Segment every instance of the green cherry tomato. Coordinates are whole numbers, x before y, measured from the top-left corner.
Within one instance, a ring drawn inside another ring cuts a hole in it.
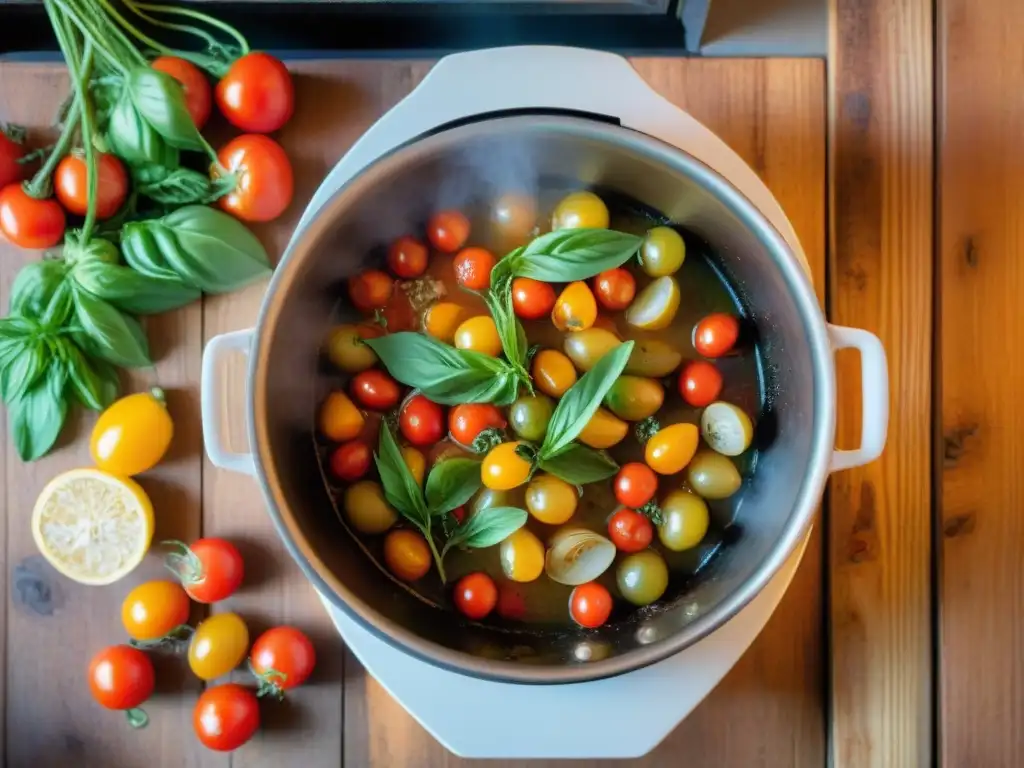
[[[658,535],[661,542],[665,547],[673,551],[682,551],[697,546],[703,539],[709,527],[709,513],[707,504],[701,497],[680,489],[669,494],[661,503],[662,522],[658,527]]]
[[[592,327],[587,329],[566,335],[564,342],[564,351],[579,371],[588,372],[603,357],[612,350],[622,344],[622,340],[606,328]]]
[[[649,549],[625,557],[617,567],[616,578],[618,589],[625,599],[637,606],[649,605],[659,599],[664,593],[668,584],[668,569],[662,556],[655,551]]]
[[[681,236],[672,228],[663,226],[651,229],[647,234],[641,247],[640,258],[642,268],[649,275],[656,278],[671,275],[678,271],[684,262],[686,253],[685,244]]]
[[[541,442],[546,434],[549,422],[553,413],[554,405],[551,399],[544,395],[523,395],[514,402],[509,411],[509,421],[514,431],[523,439],[535,442]]]
[[[605,398],[605,405],[619,418],[629,421],[640,421],[654,415],[661,407],[664,401],[664,389],[660,383],[652,379],[628,375],[622,375],[615,381]]]
[[[687,465],[687,477],[690,487],[699,495],[708,499],[725,499],[734,494],[741,487],[742,479],[736,467],[729,458],[710,449],[700,449]]]

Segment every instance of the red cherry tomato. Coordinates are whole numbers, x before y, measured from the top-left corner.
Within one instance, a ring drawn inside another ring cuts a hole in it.
[[[498,595],[496,609],[498,615],[505,619],[514,620],[520,620],[525,615],[526,607],[525,599],[517,587],[511,584],[504,583],[498,589]]]
[[[216,100],[221,113],[235,126],[244,131],[256,133],[268,133],[278,130],[288,122],[294,112],[294,86],[288,70],[280,60],[266,53],[254,52],[241,57],[235,61],[216,86]]]
[[[196,735],[205,746],[216,751],[232,751],[248,741],[259,727],[260,719],[257,697],[251,689],[234,683],[229,683],[208,688],[198,697],[193,714],[193,724]]]
[[[115,710],[130,710],[136,708],[149,698],[154,688],[155,675],[152,663],[146,653],[127,645],[116,645],[104,649],[95,655],[90,662],[88,672],[90,688],[94,699],[104,707]]]
[[[613,515],[609,521],[608,529],[610,538],[618,550],[627,553],[634,553],[646,549],[650,544],[653,538],[653,526],[647,517],[630,509],[621,509]]]
[[[257,638],[250,651],[250,668],[260,681],[260,694],[271,694],[280,698],[285,690],[294,688],[305,682],[313,671],[316,660],[315,650],[309,638],[298,629],[288,626],[279,626],[266,631]]]
[[[186,107],[196,127],[201,130],[207,121],[212,110],[212,91],[210,83],[201,70],[190,62],[174,56],[160,56],[152,62],[151,67],[169,75],[182,85]]]
[[[648,503],[655,495],[658,485],[657,477],[653,470],[645,464],[637,462],[632,462],[621,467],[615,479],[614,486],[615,495],[620,504],[633,509],[638,509]]]
[[[440,441],[444,433],[444,414],[441,406],[429,400],[424,395],[415,395],[406,402],[400,413],[399,424],[402,435],[414,446],[431,446]]]
[[[384,272],[379,270],[367,270],[348,280],[349,297],[356,308],[365,313],[371,313],[386,306],[391,298],[394,290],[394,280]]]
[[[489,428],[502,429],[506,427],[507,423],[501,412],[497,407],[487,404],[462,404],[454,407],[449,414],[449,432],[456,441],[466,447],[472,447],[474,441],[481,432]]]
[[[462,286],[470,290],[485,291],[490,287],[491,277],[491,272],[495,264],[495,257],[484,248],[472,247],[464,249],[454,258],[454,269],[457,282]]]
[[[735,316],[724,313],[714,313],[700,320],[694,329],[693,338],[693,344],[696,351],[704,357],[713,358],[721,357],[730,351],[736,343],[739,336],[739,322]]]
[[[347,482],[353,482],[362,478],[368,473],[372,460],[372,451],[364,441],[356,439],[341,445],[332,452],[329,462],[332,474],[340,480]]]
[[[171,570],[178,574],[186,591],[193,600],[202,603],[212,603],[226,599],[238,589],[244,577],[244,566],[242,558],[236,547],[226,540],[217,538],[200,538],[189,547],[179,542],[173,542],[177,550],[166,557],[166,561]]]
[[[218,151],[218,160],[221,166],[236,177],[236,187],[217,201],[221,208],[242,220],[252,222],[264,222],[274,220],[287,209],[292,200],[294,188],[294,182],[291,164],[283,148],[271,138],[257,134],[238,136]]]
[[[17,161],[24,155],[24,146],[0,130],[0,188],[21,180],[24,176],[24,166]]]
[[[428,220],[427,231],[428,239],[433,246],[440,251],[447,253],[454,253],[464,246],[469,237],[470,229],[470,221],[461,213],[453,210],[436,213]]]
[[[554,307],[556,299],[555,289],[549,284],[529,278],[519,278],[513,279],[512,290],[513,307],[516,315],[523,319],[540,319],[548,316]]]
[[[636,290],[636,280],[630,272],[622,268],[615,268],[600,273],[595,279],[595,294],[599,303],[607,309],[615,311],[622,310],[628,307],[633,300]]]
[[[399,384],[389,375],[380,369],[371,369],[358,373],[351,381],[351,391],[354,398],[365,407],[377,410],[387,410],[393,408],[398,402],[400,395]]]
[[[389,249],[387,256],[387,266],[396,277],[408,279],[419,277],[425,272],[428,264],[428,251],[426,246],[418,240],[409,236],[403,236],[394,242]]]
[[[482,572],[474,572],[462,578],[456,583],[454,593],[454,601],[458,610],[470,619],[479,620],[487,616],[495,607],[498,597],[497,589],[491,577]]]
[[[577,586],[573,591],[570,598],[570,614],[574,621],[584,628],[597,628],[604,624],[609,618],[613,603],[610,593],[604,586],[595,582],[590,582]]]
[[[454,517],[457,523],[460,524],[464,521],[466,513],[464,506],[460,506],[452,510],[450,514]]]
[[[64,157],[57,166],[54,177],[54,191],[57,198],[67,211],[76,215],[85,216],[88,208],[88,174],[84,154],[77,151]],[[98,192],[96,206],[96,217],[101,220],[107,219],[117,213],[127,197],[128,185],[128,178],[126,170],[120,160],[112,154],[97,153],[98,181]]]
[[[723,379],[721,374],[713,364],[702,360],[696,360],[686,364],[680,373],[679,382],[679,391],[684,400],[689,404],[696,407],[705,407],[719,398],[723,385]]]
[[[0,190],[0,232],[12,243],[25,249],[45,249],[57,245],[63,237],[66,223],[64,209],[53,199],[40,200],[32,197],[26,192],[21,184],[15,183],[7,186]]]

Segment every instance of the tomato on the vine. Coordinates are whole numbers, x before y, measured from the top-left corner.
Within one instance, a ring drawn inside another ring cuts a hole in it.
[[[387,372],[377,369],[371,369],[356,374],[351,383],[351,391],[354,399],[367,408],[378,410],[387,410],[393,408],[398,402],[400,395],[399,384]]]
[[[148,656],[138,649],[125,645],[116,645],[104,649],[95,655],[89,664],[88,675],[91,692],[95,700],[106,708],[114,710],[125,710],[130,724],[134,727],[142,727],[149,721],[145,713],[137,709],[153,692],[155,680],[154,668]]]
[[[348,289],[349,297],[355,307],[364,313],[372,313],[376,310],[383,309],[388,303],[394,291],[394,279],[382,270],[366,270],[348,280]]]
[[[315,650],[309,638],[302,631],[290,626],[279,626],[268,630],[259,636],[253,645],[250,654],[250,668],[260,681],[258,696],[269,694],[281,698],[285,690],[294,688],[305,682],[313,671],[316,660]]]
[[[271,138],[257,134],[241,135],[227,143],[218,153],[219,165],[237,179],[234,188],[217,201],[221,208],[244,221],[257,222],[271,221],[283,213],[292,201],[294,186],[292,166],[283,148]],[[217,175],[220,171],[214,166],[212,174]]]
[[[195,541],[190,547],[179,541],[168,541],[176,550],[166,557],[168,567],[180,577],[184,589],[193,600],[202,603],[211,603],[226,599],[237,590],[243,579],[244,567],[241,555],[235,546],[226,540],[218,538],[202,538]]]
[[[45,249],[57,245],[63,237],[66,224],[64,209],[54,199],[38,199],[29,195],[21,184],[12,183],[0,190],[0,232],[12,243],[25,249]]]
[[[170,76],[180,83],[183,89],[186,108],[190,115],[197,129],[202,129],[210,115],[212,107],[212,90],[209,82],[201,70],[189,61],[175,56],[160,56],[152,62],[151,67]]]
[[[399,424],[402,435],[412,444],[416,446],[430,446],[440,441],[444,433],[444,414],[441,406],[431,401],[422,395],[415,395],[407,401],[400,411]]]
[[[294,84],[286,66],[278,59],[264,52],[253,52],[238,58],[216,85],[216,98],[219,109],[231,124],[244,131],[259,133],[270,133],[283,127],[292,116],[294,109]]]
[[[198,697],[193,714],[193,724],[196,735],[205,746],[216,751],[232,751],[248,741],[259,727],[260,719],[257,697],[249,688],[233,683],[229,683],[208,688]]]
[[[470,229],[470,223],[466,216],[456,210],[440,211],[429,218],[427,226],[428,239],[435,248],[445,253],[454,253],[464,246],[469,237]]]
[[[190,604],[188,596],[179,584],[169,581],[157,580],[140,584],[129,593],[122,604],[121,617],[125,630],[132,639],[139,641],[150,641],[167,637],[172,631],[188,623]]]
[[[504,429],[507,423],[501,412],[496,406],[488,404],[461,404],[453,407],[449,414],[449,431],[453,438],[463,446],[472,447],[475,440],[485,429]]]
[[[633,509],[638,509],[648,503],[654,496],[657,490],[658,482],[655,472],[645,464],[637,462],[631,462],[621,467],[615,479],[614,486],[615,495],[620,504]]]
[[[340,480],[347,482],[353,482],[362,478],[368,473],[372,460],[372,451],[366,442],[357,439],[344,443],[332,452],[329,462],[332,474]]]
[[[734,347],[738,339],[740,328],[738,319],[733,315],[725,313],[714,313],[707,316],[698,322],[694,329],[692,342],[696,351],[704,357],[715,358],[725,355]]]
[[[466,248],[459,252],[454,261],[454,269],[457,282],[463,287],[471,290],[484,291],[490,287],[491,277],[491,272],[495,264],[495,258],[487,249],[476,247]]]
[[[0,188],[19,181],[24,177],[24,166],[18,162],[24,155],[24,147],[4,132],[0,125]]]
[[[497,587],[491,577],[482,572],[474,572],[464,577],[457,582],[454,589],[453,599],[458,610],[470,619],[479,620],[487,616],[494,608],[498,599]]]
[[[684,400],[690,405],[696,407],[705,407],[717,400],[723,386],[723,376],[712,363],[702,360],[695,360],[686,364],[680,373],[679,380],[679,391]]]
[[[390,247],[387,254],[387,266],[396,277],[407,279],[419,277],[425,272],[428,264],[428,251],[426,246],[418,240],[410,236],[404,236],[397,239]]]
[[[624,268],[615,268],[600,273],[595,279],[595,292],[597,300],[607,309],[615,311],[626,309],[632,302],[636,292],[636,281],[632,274]]]
[[[653,539],[653,526],[647,517],[631,509],[620,509],[611,518],[608,525],[609,537],[619,551],[630,553],[638,552],[648,547]]]
[[[556,300],[556,294],[551,284],[529,278],[518,277],[512,281],[512,297],[514,313],[520,318],[533,320],[545,317],[552,311]]]
[[[597,628],[604,624],[610,616],[613,604],[613,600],[607,588],[596,582],[589,582],[578,586],[573,591],[570,597],[570,615],[575,622],[585,628]]]

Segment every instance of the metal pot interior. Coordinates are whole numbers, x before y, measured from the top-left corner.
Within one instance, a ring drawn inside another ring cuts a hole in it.
[[[726,181],[684,152],[626,129],[578,118],[530,116],[493,119],[454,128],[414,142],[378,160],[337,193],[296,238],[275,275],[260,318],[250,372],[250,434],[271,512],[287,545],[317,587],[335,603],[393,643],[433,663],[470,674],[519,682],[572,682],[617,674],[657,660],[699,640],[745,605],[773,575],[806,532],[822,490],[833,428],[831,359],[820,310],[802,269],[780,236]],[[345,527],[328,496],[317,462],[312,425],[324,378],[319,352],[326,331],[334,321],[347,278],[370,265],[379,266],[381,245],[418,228],[437,207],[470,207],[511,188],[531,190],[550,186],[602,188],[651,209],[704,241],[756,326],[764,381],[764,407],[759,415],[757,467],[730,505],[715,512],[731,517],[731,536],[697,578],[674,587],[658,607],[635,611],[631,619],[595,631],[499,629],[470,623],[424,602],[384,574]]]

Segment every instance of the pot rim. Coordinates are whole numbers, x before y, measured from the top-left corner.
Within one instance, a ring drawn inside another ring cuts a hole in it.
[[[775,576],[808,533],[825,486],[835,433],[835,370],[826,322],[803,263],[779,232],[743,193],[711,167],[682,149],[628,128],[579,117],[530,115],[494,117],[440,131],[409,142],[374,160],[333,194],[293,236],[270,281],[258,315],[248,367],[247,429],[257,477],[276,531],[306,577],[330,603],[379,638],[413,657],[450,671],[490,681],[519,684],[563,684],[587,682],[620,675],[659,662],[707,637],[742,610]],[[783,532],[749,579],[705,614],[664,640],[599,661],[559,666],[538,666],[480,657],[440,645],[396,624],[353,594],[317,557],[314,549],[301,533],[285,503],[272,462],[266,461],[268,437],[265,424],[256,421],[257,406],[265,399],[265,384],[258,376],[267,353],[263,330],[275,322],[283,296],[294,278],[294,265],[351,198],[357,198],[379,170],[463,141],[481,130],[498,131],[525,127],[531,130],[552,130],[598,141],[629,144],[630,149],[693,179],[727,206],[766,246],[782,274],[807,332],[813,375],[815,419],[807,472]]]

